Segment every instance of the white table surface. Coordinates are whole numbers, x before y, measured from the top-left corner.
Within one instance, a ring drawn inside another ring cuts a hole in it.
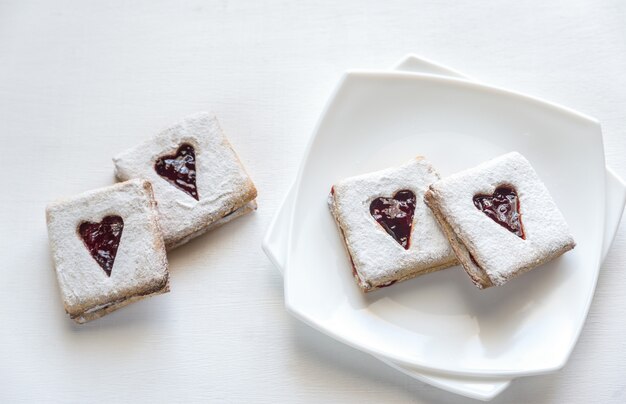
[[[205,401],[218,402],[380,402],[457,403],[469,401],[402,375],[367,355],[333,341],[291,317],[283,308],[282,278],[261,251],[260,244],[266,227],[293,179],[308,136],[341,72],[349,68],[387,68],[410,51],[459,69],[478,79],[556,101],[598,118],[603,124],[607,164],[626,179],[626,3],[622,1],[446,1],[315,1],[201,1],[177,2],[155,1],[0,1],[0,258],[0,401],[141,402]],[[185,115],[200,110],[214,110],[259,188],[259,210],[170,253],[171,293],[143,301],[85,326],[74,326],[63,311],[48,251],[44,209],[49,200],[113,183],[111,156]],[[626,401],[626,225],[622,225],[600,275],[596,293],[584,330],[567,366],[558,373],[516,380],[494,403],[621,403]]]

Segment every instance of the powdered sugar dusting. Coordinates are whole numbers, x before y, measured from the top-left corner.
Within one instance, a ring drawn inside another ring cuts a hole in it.
[[[512,152],[482,164],[474,168],[458,173],[436,182],[430,188],[442,214],[459,239],[471,253],[474,259],[484,271],[494,285],[501,285],[513,276],[530,269],[572,248],[575,244],[564,218],[551,197],[547,189],[530,164],[520,153]],[[473,197],[477,194],[492,194],[499,185],[510,185],[516,190],[519,200],[521,217],[526,237],[525,240],[495,222],[474,206]]]
[[[421,158],[416,158],[401,166],[346,179],[334,185],[334,196],[329,199],[331,210],[344,234],[347,247],[359,276],[365,284],[375,288],[392,281],[410,277],[432,268],[449,266],[455,262],[454,255],[447,240],[439,228],[431,212],[423,202],[423,195],[431,183],[439,179],[438,175],[429,163]],[[417,200],[411,232],[410,248],[406,250],[376,222],[370,213],[369,206],[373,199],[383,196],[392,196],[399,190],[410,190],[415,194]]]
[[[88,192],[50,204],[47,209],[48,234],[59,285],[66,310],[73,317],[96,310],[113,302],[123,301],[131,297],[148,293],[159,287],[166,289],[168,280],[167,261],[162,237],[158,224],[158,219],[149,183],[143,180],[135,180]],[[124,230],[121,237],[111,275],[109,278],[91,255],[77,232],[78,226],[85,221],[99,222],[107,215],[118,215],[124,219]]]
[[[256,197],[256,189],[220,127],[216,118],[207,113],[199,113],[188,117],[141,144],[121,153],[113,159],[116,170],[116,175],[121,181],[133,178],[146,178],[152,182],[160,216],[165,242],[168,248],[181,244],[182,240],[188,241],[191,235],[201,234],[202,230],[232,211],[248,203]],[[194,146],[196,162],[196,184],[200,198],[199,202],[157,174],[154,168],[155,161],[161,156],[174,153],[183,142]]]

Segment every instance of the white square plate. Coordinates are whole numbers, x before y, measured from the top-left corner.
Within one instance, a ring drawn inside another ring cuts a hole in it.
[[[294,208],[285,289],[287,306],[294,314],[330,335],[358,348],[400,364],[426,370],[473,376],[515,376],[548,372],[564,365],[583,324],[596,281],[603,238],[604,199],[595,196],[604,194],[604,164],[600,129],[596,121],[567,109],[517,94],[465,81],[432,76],[381,72],[361,72],[346,75],[324,115],[309,147],[300,175]],[[566,256],[503,287],[485,291],[477,291],[458,269],[429,275],[365,296],[358,291],[350,275],[349,265],[325,202],[330,185],[340,178],[385,167],[419,154],[427,155],[445,175],[511,150],[518,150],[530,160],[546,183],[565,215],[578,242],[578,247]]]
[[[428,373],[423,370],[419,371],[413,368],[396,364],[382,357],[377,357],[383,362],[410,376],[448,391],[474,398],[484,400],[489,400],[493,398],[506,388],[511,383],[511,378],[470,378],[466,376],[454,376]],[[294,193],[292,186],[270,224],[263,242],[263,249],[272,262],[283,272],[286,259],[289,236],[290,219],[293,205]],[[620,220],[626,198],[626,188],[623,183],[612,171],[606,168],[606,192],[605,231],[603,239],[602,260],[606,256],[615,234]],[[461,73],[441,65],[413,55],[408,55],[393,68],[397,70],[419,73],[428,73],[451,77],[468,78]]]

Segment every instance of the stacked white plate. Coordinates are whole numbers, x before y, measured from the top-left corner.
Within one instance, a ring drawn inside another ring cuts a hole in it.
[[[374,356],[403,373],[447,391],[488,401],[504,390],[514,378],[558,371],[566,362],[582,329],[594,292],[599,270],[619,223],[626,198],[626,185],[605,165],[601,128],[595,119],[550,102],[476,82],[461,73],[415,56],[408,56],[391,71],[350,71],[345,74],[331,97],[310,140],[296,180],[271,223],[263,243],[265,253],[284,274],[285,306],[294,316],[330,336]],[[352,277],[350,265],[326,203],[331,185],[339,179],[392,166],[418,155],[425,155],[444,176],[510,151],[519,151],[529,159],[566,217],[578,246],[564,256],[501,287],[478,291],[459,267],[424,276],[365,295],[360,292]]]

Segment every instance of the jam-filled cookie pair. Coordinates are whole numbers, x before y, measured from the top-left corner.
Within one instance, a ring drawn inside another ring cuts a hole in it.
[[[333,186],[329,199],[330,209],[339,228],[352,265],[353,274],[360,288],[366,292],[426,273],[436,271],[460,263],[474,284],[481,289],[504,284],[510,279],[557,257],[574,247],[575,243],[564,218],[545,186],[527,160],[520,153],[512,152],[475,167],[442,179],[427,161],[419,157],[401,166],[343,180]]]
[[[53,203],[47,207],[48,234],[58,281],[66,311],[76,322],[81,323],[100,317],[139,299],[169,291],[166,250],[174,248],[207,231],[256,209],[256,188],[221,129],[216,118],[206,113],[201,113],[186,118],[143,143],[120,154],[113,159],[117,178],[124,182]]]

